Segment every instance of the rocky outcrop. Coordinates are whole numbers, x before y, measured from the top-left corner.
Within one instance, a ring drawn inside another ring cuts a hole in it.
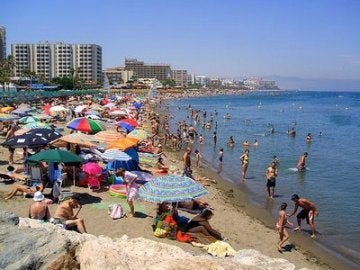
[[[100,237],[68,231],[50,224],[24,218],[20,218],[20,221],[16,222],[16,216],[6,213],[0,213],[0,269],[129,269],[256,269],[284,269],[288,270],[295,269],[294,265],[283,259],[276,259],[268,257],[255,250],[240,250],[232,257],[220,259],[208,255],[194,256],[178,247],[142,238],[130,239],[126,236],[116,239],[100,236]]]

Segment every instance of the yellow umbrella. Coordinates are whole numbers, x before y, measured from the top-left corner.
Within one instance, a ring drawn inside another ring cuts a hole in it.
[[[0,108],[0,112],[5,113],[9,112],[14,110],[16,108],[9,106],[4,107]]]
[[[107,130],[105,131],[101,131],[95,134],[94,137],[100,142],[107,143],[105,144],[110,144],[115,141],[116,141],[125,137],[122,133],[120,133],[115,130]]]
[[[128,149],[137,146],[139,140],[135,138],[128,138],[126,137],[113,142],[109,145],[108,149],[110,149],[114,148],[119,149],[123,151],[127,150]]]

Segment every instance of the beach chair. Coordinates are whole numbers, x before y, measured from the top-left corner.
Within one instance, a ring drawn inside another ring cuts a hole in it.
[[[58,203],[59,203],[64,200],[64,199],[72,196],[73,194],[73,193],[70,188],[66,188],[64,187],[64,183],[67,178],[67,173],[62,173],[60,178],[55,181],[53,187],[53,197],[56,199],[58,199]]]
[[[15,181],[14,177],[8,174],[4,173],[0,173],[0,183],[10,184],[11,183],[15,182]]]
[[[30,186],[30,187],[39,183],[41,183],[42,179],[42,176],[40,167],[32,166],[29,169],[29,178],[27,180],[27,185]]]

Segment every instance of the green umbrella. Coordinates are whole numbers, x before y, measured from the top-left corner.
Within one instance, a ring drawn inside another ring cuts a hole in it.
[[[69,163],[80,163],[84,161],[83,158],[80,157],[68,151],[56,149],[53,149],[49,150],[45,150],[33,155],[29,158],[28,159],[29,162],[39,162],[43,161],[48,162],[57,162],[66,164]]]

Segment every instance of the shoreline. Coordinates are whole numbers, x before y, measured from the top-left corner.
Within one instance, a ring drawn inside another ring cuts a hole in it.
[[[274,225],[276,221],[272,215],[266,209],[262,209],[258,207],[250,200],[249,195],[242,187],[218,174],[212,164],[203,157],[202,160],[202,164],[201,169],[193,168],[194,174],[201,178],[208,178],[216,180],[216,184],[209,183],[216,189],[220,191],[224,197],[225,200],[249,217],[255,219],[268,229],[274,230]],[[316,262],[315,264],[334,269],[357,269],[358,265],[354,262],[333,250],[318,242],[313,240],[309,237],[303,235],[289,230],[290,238],[287,242],[289,242],[294,245],[296,250],[302,253],[309,261]],[[181,162],[184,149],[176,155],[178,162]],[[156,109],[160,114],[168,114],[164,110],[163,112],[159,105]],[[186,96],[186,98],[197,98],[202,96]],[[167,152],[173,153],[169,148]]]

